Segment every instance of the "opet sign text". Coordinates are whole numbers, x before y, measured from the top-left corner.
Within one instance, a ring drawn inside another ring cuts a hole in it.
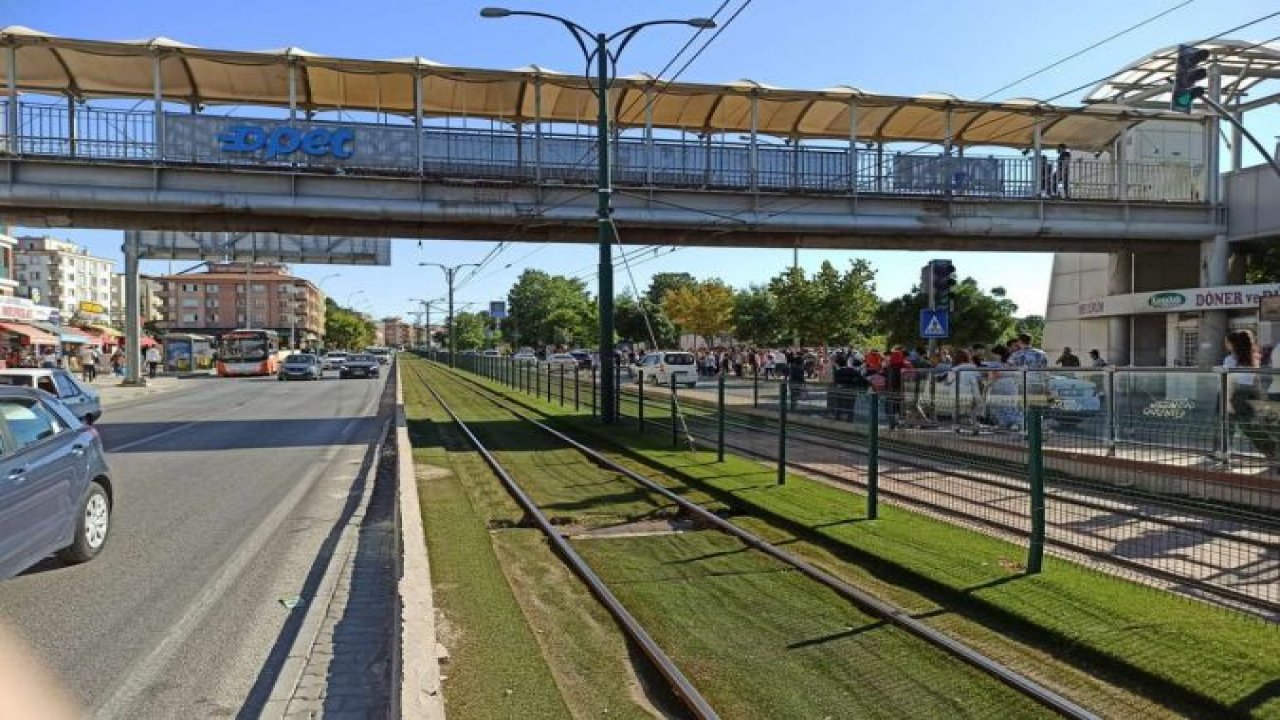
[[[353,128],[346,127],[302,129],[283,125],[268,128],[252,125],[234,125],[217,135],[221,152],[248,153],[261,152],[264,159],[275,159],[299,152],[312,157],[330,156],[339,159],[348,159],[354,154],[355,132]]]

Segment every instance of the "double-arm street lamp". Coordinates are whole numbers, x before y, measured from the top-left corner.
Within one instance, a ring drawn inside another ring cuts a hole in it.
[[[419,298],[410,298],[410,301],[419,303],[422,308],[422,313],[425,317],[425,321],[427,340],[427,345],[429,349],[434,345],[430,330],[431,322],[431,310],[441,301],[437,300],[427,300]]]
[[[448,305],[447,325],[449,360],[450,367],[454,367],[455,363],[456,341],[454,329],[454,285],[457,272],[462,268],[471,267],[479,267],[479,263],[465,263],[452,266],[448,266],[438,263],[419,262],[419,266],[431,266],[440,268],[444,273],[446,278],[448,289],[447,301]]]
[[[614,328],[612,243],[614,236],[611,220],[611,174],[608,148],[609,128],[608,89],[616,72],[617,61],[623,50],[640,30],[654,25],[682,25],[702,29],[715,28],[715,22],[707,17],[682,20],[658,20],[639,23],[624,28],[612,34],[593,33],[575,22],[553,14],[486,7],[479,12],[483,18],[502,18],[512,16],[528,16],[557,21],[569,31],[581,49],[586,63],[586,74],[591,81],[591,65],[595,63],[594,92],[598,100],[597,130],[598,184],[597,224],[599,253],[599,354],[601,366],[601,420],[605,423],[614,423],[617,390],[613,368],[616,361],[614,350]]]

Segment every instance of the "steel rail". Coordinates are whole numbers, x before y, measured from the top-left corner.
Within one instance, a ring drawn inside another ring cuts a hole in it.
[[[573,571],[586,585],[667,681],[673,691],[694,717],[704,720],[718,720],[719,715],[641,624],[623,605],[599,577],[556,529],[541,509],[463,421],[444,400],[421,372],[415,369],[413,373],[450,417],[528,515],[534,519],[539,528]]]
[[[903,609],[876,597],[736,526],[712,512],[555,429],[501,403],[493,397],[496,393],[474,381],[469,383],[483,390],[490,402],[586,455],[602,466],[624,475],[650,490],[670,500],[707,523],[760,551],[792,567],[844,597],[863,609],[949,653],[1065,717],[1081,720],[1099,720],[1099,716],[1076,703],[922,622]]]

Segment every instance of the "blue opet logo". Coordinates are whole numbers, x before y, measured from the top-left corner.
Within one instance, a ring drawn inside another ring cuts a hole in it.
[[[256,152],[262,150],[264,159],[273,159],[300,151],[307,155],[318,157],[330,155],[338,159],[347,159],[353,155],[355,134],[353,128],[318,128],[307,131],[287,126],[278,126],[269,130],[260,126],[246,125],[234,125],[217,136],[221,152]]]

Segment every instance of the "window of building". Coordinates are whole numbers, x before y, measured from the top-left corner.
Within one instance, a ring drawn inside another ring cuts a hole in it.
[[[253,308],[265,308],[266,304],[265,300],[259,299],[253,299]]]
[[[186,308],[194,308],[199,307],[199,300],[196,298],[181,298],[181,307]]]
[[[220,287],[216,284],[205,284],[205,293],[216,293],[220,292]]]
[[[181,317],[184,323],[198,323],[200,316],[198,313],[183,313]]]
[[[206,298],[206,307],[211,308],[215,308],[219,307],[219,301],[217,297],[213,298]]]
[[[266,286],[262,284],[252,284],[252,291],[256,293],[266,292]]]
[[[181,292],[196,292],[198,289],[198,285],[193,283],[184,283],[180,285]]]

